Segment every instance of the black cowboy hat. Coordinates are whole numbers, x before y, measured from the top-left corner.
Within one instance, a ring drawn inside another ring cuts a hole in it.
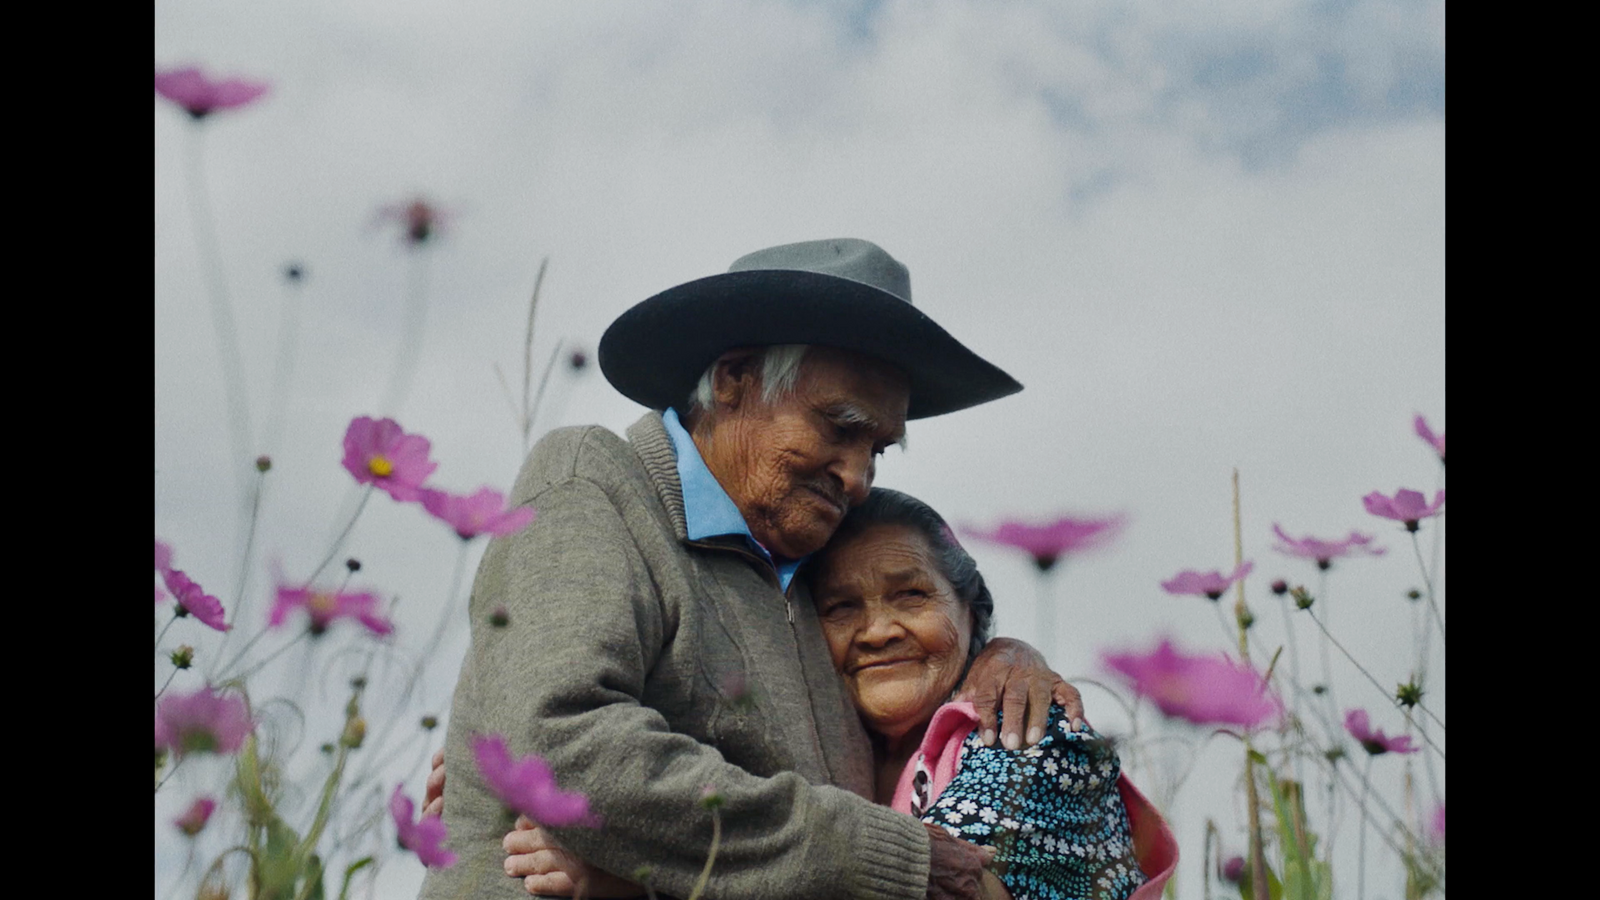
[[[737,347],[791,344],[821,345],[855,351],[893,363],[910,377],[909,419],[925,418],[974,406],[1020,391],[1023,386],[999,368],[978,356],[912,305],[908,270],[878,246],[860,239],[832,239],[783,245],[753,252],[736,260],[728,271],[673,287],[635,305],[616,319],[601,338],[598,350],[599,366],[610,383],[625,396],[654,410],[685,405],[703,371],[724,352]]]

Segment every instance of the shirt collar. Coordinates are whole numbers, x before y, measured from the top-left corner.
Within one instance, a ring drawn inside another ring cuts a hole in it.
[[[775,567],[782,589],[787,591],[794,574],[805,558],[780,563],[753,537],[743,516],[707,466],[688,432],[684,429],[675,410],[670,408],[663,412],[663,424],[675,448],[677,469],[683,496],[687,536],[691,540],[732,535],[742,536],[750,547]]]

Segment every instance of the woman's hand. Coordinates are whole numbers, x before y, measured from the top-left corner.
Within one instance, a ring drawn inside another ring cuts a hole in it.
[[[546,831],[524,816],[518,816],[515,829],[504,837],[503,846],[508,855],[504,863],[507,876],[523,877],[525,890],[534,895],[575,896],[581,884],[583,896],[599,898],[630,898],[642,896],[647,892],[642,886],[589,866],[567,851]]]
[[[1052,700],[1063,707],[1073,731],[1082,731],[1086,726],[1080,692],[1048,667],[1043,657],[1028,644],[1011,638],[993,638],[973,663],[957,698],[971,701],[980,720],[981,738],[986,746],[993,746],[997,724],[996,709],[1003,711],[1005,727],[1001,742],[1007,749],[1016,750],[1023,746],[1020,724],[1026,722],[1027,744],[1031,746],[1043,738]]]
[[[422,816],[442,816],[443,808],[443,793],[445,781],[444,752],[440,748],[432,758],[432,768],[425,784],[425,792]]]

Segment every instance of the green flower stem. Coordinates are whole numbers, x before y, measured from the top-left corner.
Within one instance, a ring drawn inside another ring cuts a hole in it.
[[[236,476],[241,508],[247,492],[243,468],[249,456],[249,410],[237,330],[231,307],[215,223],[206,186],[201,142],[204,128],[197,120],[191,132],[189,167],[191,212],[197,248],[201,258],[201,267],[209,287],[208,293],[222,370],[232,444],[232,467]]]
[[[335,765],[325,782],[316,815],[310,828],[295,850],[295,858],[308,859],[316,846],[327,824],[349,754],[352,748],[341,734]],[[320,869],[315,879],[308,876],[294,900],[307,900],[315,888],[321,887]],[[354,719],[359,717],[359,701],[362,691],[358,688],[353,692],[348,708],[345,722],[347,731]]]
[[[173,680],[178,670],[176,666],[175,666],[162,686],[156,693],[154,699],[158,700]]]
[[[535,315],[543,282],[547,269],[549,259],[547,255],[542,259],[536,278],[530,301],[524,347],[524,371],[521,414],[521,422],[524,453],[528,448],[528,442],[531,435],[539,400],[535,399],[531,407],[529,402],[532,365],[532,352],[534,333]],[[540,383],[537,398],[542,398],[543,391],[560,347],[558,340],[557,348],[552,354],[544,376]]]
[[[1445,626],[1442,615],[1437,607],[1432,582],[1420,552],[1420,547],[1415,532],[1411,532],[1410,536],[1414,551],[1424,582],[1426,590],[1426,598],[1441,635],[1441,644],[1445,643]]]
[[[302,289],[299,281],[291,281],[287,298],[282,307],[279,334],[279,343],[266,422],[263,429],[263,451],[270,454],[276,452],[283,429],[288,396],[293,377],[299,320],[299,302]]]
[[[243,684],[247,679],[255,674],[268,664],[280,656],[289,649],[305,639],[309,632],[302,632],[256,663],[252,667],[238,675],[232,677],[227,680]],[[264,629],[262,634],[266,633]],[[244,649],[248,650],[249,646]]]
[[[1350,799],[1358,802],[1358,811],[1364,819],[1370,819],[1375,828],[1381,824],[1366,808],[1365,803],[1367,796],[1365,789],[1360,793],[1339,775],[1335,766],[1334,780]],[[1410,829],[1406,826],[1405,821],[1394,812],[1383,799],[1382,793],[1371,793],[1370,798],[1390,820],[1398,825],[1403,834],[1411,835]],[[1404,856],[1404,848],[1392,838],[1384,828],[1378,827],[1377,833],[1396,854]]]
[[[417,657],[417,661],[396,704],[402,708],[409,701],[419,679],[450,624],[455,618],[460,599],[458,595],[463,580],[465,564],[470,546],[470,541],[462,541],[458,555],[451,586],[439,621],[427,645]],[[355,778],[352,784],[362,784],[371,772],[380,771],[410,746],[410,738],[397,747],[380,762],[374,760],[373,765]],[[374,743],[375,747],[389,747],[388,738],[401,717],[397,716],[388,718]],[[371,658],[370,654],[367,665],[370,669]]]
[[[380,407],[380,413],[385,416],[396,415],[407,396],[419,364],[427,301],[428,272],[427,267],[430,249],[426,244],[416,244],[411,247],[412,257],[411,276],[406,305],[406,320],[399,354],[394,371]]]
[[[175,773],[187,756],[178,756],[171,767],[168,771],[165,777],[161,778],[155,785],[154,792],[158,793],[160,789]]]
[[[1365,886],[1365,857],[1366,835],[1368,820],[1366,813],[1366,800],[1370,793],[1370,774],[1373,758],[1370,754],[1367,760],[1366,771],[1363,776],[1363,789],[1360,804],[1363,814],[1359,824],[1358,851],[1358,900],[1364,900]]]
[[[693,889],[687,900],[698,900],[708,881],[717,854],[719,850],[721,831],[719,811],[713,807],[711,811],[713,832],[711,845],[707,860]]]
[[[235,625],[242,619],[245,602],[248,596],[247,589],[250,570],[250,562],[254,547],[254,539],[258,528],[265,473],[258,470],[252,493],[250,513],[240,567],[237,591],[226,622],[231,627],[224,633],[212,658],[222,659],[222,653],[233,633]]]
[[[364,490],[359,505],[343,529],[333,542],[326,556],[306,580],[304,586],[309,587],[338,554],[344,542],[348,537],[359,519],[375,488],[375,484],[369,483]]]
[[[1318,625],[1328,640],[1382,693],[1393,703],[1397,706],[1400,705],[1379,682],[1333,637],[1324,624],[1317,616],[1313,609],[1307,608],[1307,612]],[[1428,708],[1419,702],[1416,706],[1431,718],[1443,730],[1445,726]],[[1424,735],[1427,745],[1433,748],[1443,760],[1445,753]]]
[[[161,641],[168,630],[171,626],[180,616],[175,611],[172,617],[157,635],[155,642],[154,650],[159,651]]]
[[[1039,571],[1036,576],[1036,633],[1041,646],[1041,652],[1048,660],[1055,648],[1056,628],[1056,612],[1053,600],[1052,584],[1049,572]]]

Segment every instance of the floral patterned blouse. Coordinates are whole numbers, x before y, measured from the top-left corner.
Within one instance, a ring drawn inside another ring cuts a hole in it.
[[[1062,708],[1052,704],[1046,736],[1037,745],[1015,751],[982,745],[975,729],[963,742],[958,770],[936,799],[928,795],[929,774],[921,753],[913,762],[919,768],[912,780],[911,812],[925,822],[940,825],[954,836],[979,845],[994,845],[999,851],[992,868],[1016,900],[1125,900],[1146,880],[1137,861],[1128,814],[1117,786],[1121,765],[1112,743],[1091,731],[1071,733]]]

